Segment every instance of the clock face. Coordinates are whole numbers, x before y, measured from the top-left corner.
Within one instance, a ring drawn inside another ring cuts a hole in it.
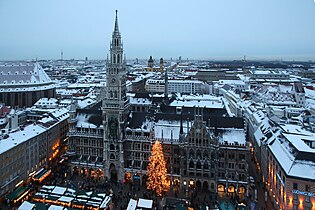
[[[111,82],[114,84],[116,83],[116,78],[112,78]]]

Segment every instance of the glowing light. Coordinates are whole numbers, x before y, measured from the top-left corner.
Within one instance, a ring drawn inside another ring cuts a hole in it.
[[[149,159],[149,163],[147,169],[147,178],[148,176],[147,183],[147,189],[155,191],[156,195],[158,196],[162,196],[163,192],[164,192],[168,191],[170,184],[168,180],[167,179],[167,175],[166,160],[165,162],[162,146],[160,142],[156,140],[152,147],[151,156]]]
[[[34,171],[30,173],[29,176],[33,176],[35,173],[35,171]]]
[[[16,187],[23,183],[25,181],[22,180],[16,184],[15,187]]]

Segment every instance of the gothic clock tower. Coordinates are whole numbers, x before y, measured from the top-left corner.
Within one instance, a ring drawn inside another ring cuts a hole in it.
[[[116,14],[115,25],[110,46],[110,56],[107,60],[106,77],[106,85],[102,108],[103,108],[104,140],[104,174],[113,181],[122,180],[124,176],[124,172],[123,145],[126,122],[129,108],[129,102],[126,96],[126,64],[125,57],[123,60],[123,46],[119,29],[118,24],[117,9]]]

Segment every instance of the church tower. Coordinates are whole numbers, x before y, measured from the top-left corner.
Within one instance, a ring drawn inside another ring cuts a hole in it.
[[[118,22],[117,11],[116,9],[116,14],[114,30],[112,34],[112,39],[110,45],[110,55],[107,59],[106,78],[105,96],[103,99],[103,103],[102,107],[103,113],[104,137],[104,174],[110,179],[114,181],[121,180],[123,179],[124,173],[123,145],[126,122],[129,108],[129,102],[126,96],[126,61],[123,57],[123,44],[121,39],[121,35],[119,31]]]

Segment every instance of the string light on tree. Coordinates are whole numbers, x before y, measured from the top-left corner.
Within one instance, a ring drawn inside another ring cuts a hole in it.
[[[167,174],[166,161],[165,161],[161,143],[157,140],[156,140],[152,147],[151,156],[149,159],[149,163],[147,169],[147,189],[150,190],[155,191],[155,192],[157,196],[161,196],[164,192],[168,191],[169,187],[169,182],[167,179]]]

